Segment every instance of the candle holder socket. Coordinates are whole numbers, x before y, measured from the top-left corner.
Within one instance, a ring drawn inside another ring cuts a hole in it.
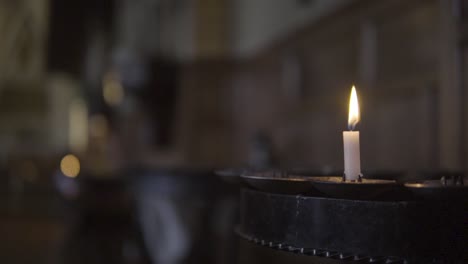
[[[361,172],[358,176],[357,180],[347,180],[346,175],[347,174],[343,173],[342,181],[345,182],[347,181],[352,182],[362,182],[363,176],[363,175]]]
[[[468,186],[465,185],[463,175],[456,175],[454,176],[443,176],[438,180],[431,180],[408,182],[403,185],[417,198],[425,200],[441,200],[464,201],[468,201]]]
[[[312,183],[318,191],[324,194],[328,197],[336,198],[364,200],[371,199],[375,199],[395,189],[395,188],[400,186],[393,180],[369,179],[364,178],[362,174],[360,174],[357,180],[346,180],[345,174],[342,176],[320,177],[311,177]]]

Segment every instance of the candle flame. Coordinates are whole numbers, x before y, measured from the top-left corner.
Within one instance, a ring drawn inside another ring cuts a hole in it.
[[[360,120],[360,114],[358,100],[355,86],[353,84],[350,97],[349,108],[348,125],[348,129],[350,130],[354,130],[356,125]]]

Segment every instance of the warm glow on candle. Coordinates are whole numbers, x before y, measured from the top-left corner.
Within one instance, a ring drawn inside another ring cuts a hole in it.
[[[349,104],[348,129],[353,131],[355,127],[360,120],[360,114],[358,100],[356,90],[354,84],[352,87],[350,99]]]

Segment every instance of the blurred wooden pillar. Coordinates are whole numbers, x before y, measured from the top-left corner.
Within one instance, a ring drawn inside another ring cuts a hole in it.
[[[468,58],[468,0],[459,0],[456,1],[459,12],[460,17],[459,18],[459,45],[460,65],[461,83],[460,85],[463,92],[462,102],[464,127],[463,133],[464,139],[463,154],[464,170],[468,169],[468,109],[468,105],[464,102],[468,102],[468,94],[467,90],[468,80],[468,64],[467,66]]]
[[[230,118],[231,114],[228,102],[230,73],[232,70],[232,65],[227,61],[218,60],[214,61],[208,60],[200,60],[183,66],[182,72],[179,111],[179,146],[185,151],[187,164],[195,166],[214,167],[231,166],[233,142],[232,137],[233,129]]]
[[[458,45],[458,15],[459,7],[458,0],[440,0],[440,7],[441,12],[440,21],[440,82],[439,103],[440,109],[438,118],[439,128],[439,167],[443,169],[458,170],[463,168],[463,164],[465,160],[464,141],[464,119],[463,110],[464,102],[463,92],[461,84],[461,54]]]
[[[209,58],[227,56],[230,52],[231,47],[230,44],[231,23],[230,18],[230,1],[226,0],[197,0],[195,15],[196,23],[195,35],[196,51],[197,57]]]

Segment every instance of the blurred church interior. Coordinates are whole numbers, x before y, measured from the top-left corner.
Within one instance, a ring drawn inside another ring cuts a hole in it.
[[[362,167],[367,171],[402,171],[413,174],[431,171],[465,171],[468,163],[468,116],[466,76],[468,4],[461,0],[134,0],[0,0],[0,235],[0,260],[4,263],[133,263],[240,263],[234,230],[237,219],[238,190],[224,183],[212,174],[214,169],[244,167],[305,169],[328,172],[343,171],[343,160],[341,131],[346,130],[349,92],[352,84],[358,88],[362,114],[360,125]]]

